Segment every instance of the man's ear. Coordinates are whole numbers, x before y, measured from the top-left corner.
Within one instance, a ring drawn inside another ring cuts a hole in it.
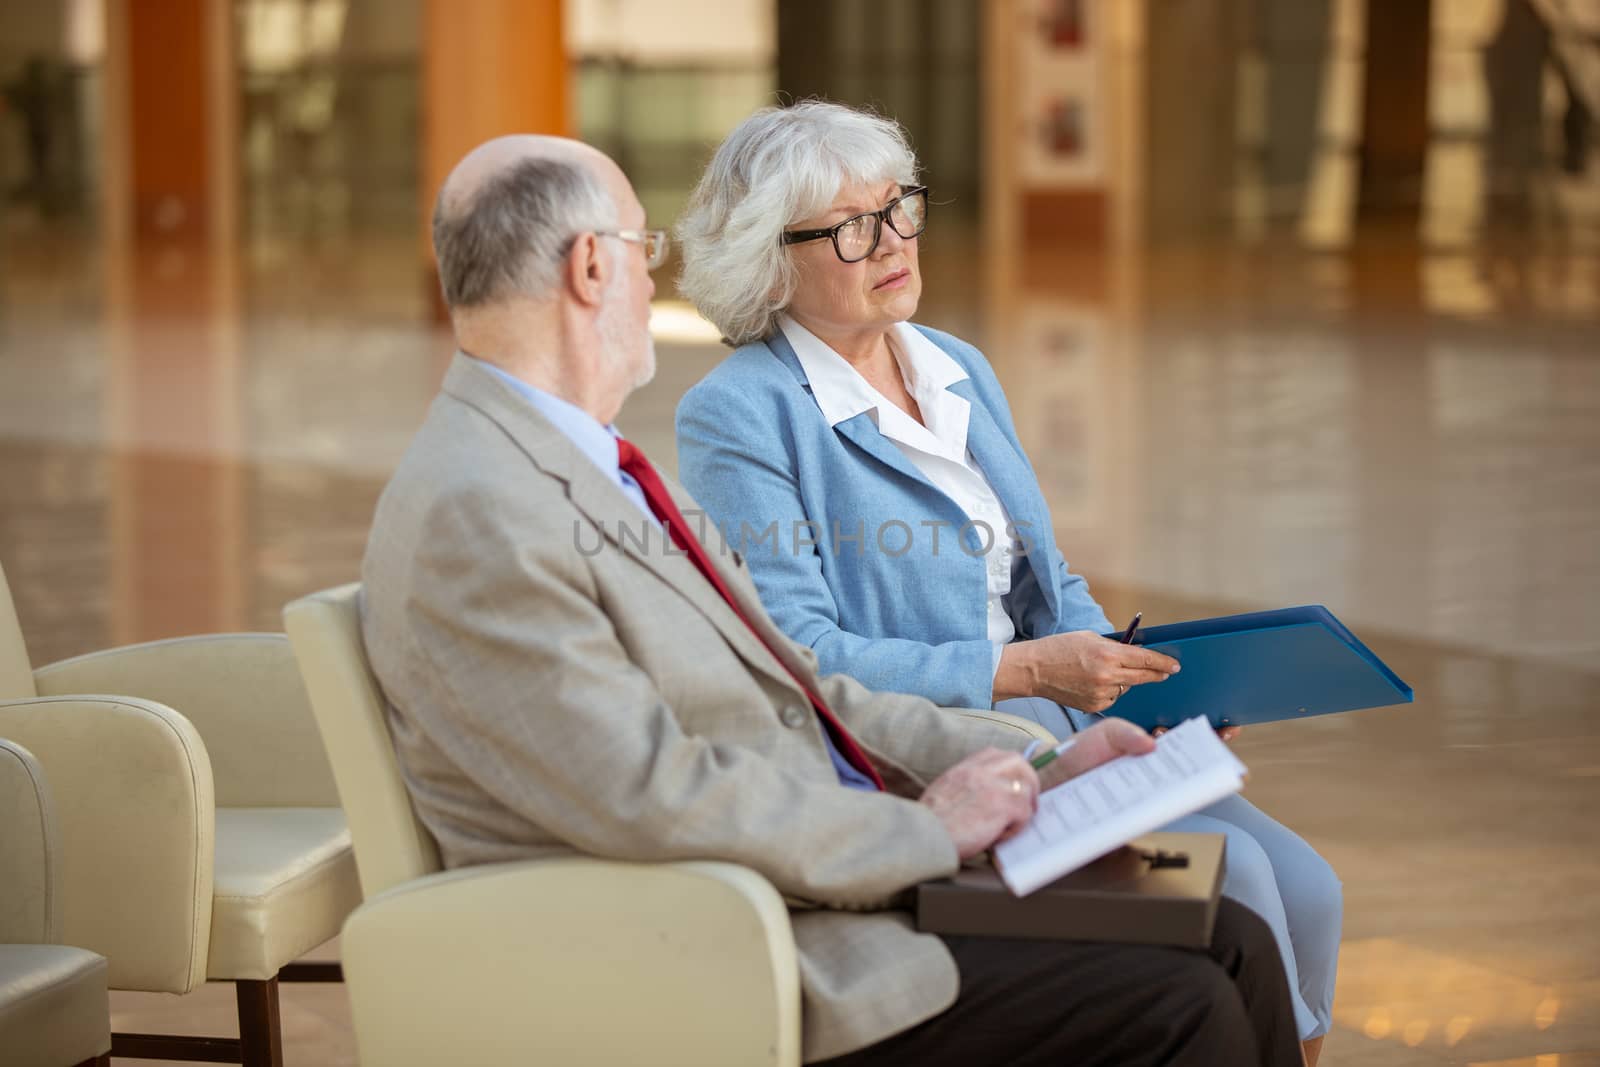
[[[597,307],[603,303],[604,295],[610,281],[610,264],[602,249],[597,234],[589,232],[580,235],[575,239],[564,261],[564,280],[568,289],[580,304]]]

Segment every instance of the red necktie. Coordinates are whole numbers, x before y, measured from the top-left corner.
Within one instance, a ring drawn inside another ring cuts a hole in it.
[[[653,467],[639,449],[627,440],[618,439],[619,466],[637,482],[656,517],[665,524],[674,543],[685,552],[738,617],[802,689],[827,728],[835,745],[852,766],[866,776],[881,790],[886,787],[861,748],[820,697],[793,673],[750,622],[711,563],[706,551],[696,538]]]

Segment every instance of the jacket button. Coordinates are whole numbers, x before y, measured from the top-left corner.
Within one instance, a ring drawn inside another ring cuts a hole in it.
[[[798,729],[806,725],[808,718],[805,710],[795,705],[784,706],[780,713],[780,718],[784,725],[792,729]]]

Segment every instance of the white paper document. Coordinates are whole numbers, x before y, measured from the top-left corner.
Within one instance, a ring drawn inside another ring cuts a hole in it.
[[[1141,756],[1121,756],[1041,794],[1034,818],[1021,834],[993,848],[995,863],[1006,885],[1018,896],[1026,895],[1142,835],[1240,790],[1247,771],[1203,717],[1192,718],[1157,738],[1155,751]]]

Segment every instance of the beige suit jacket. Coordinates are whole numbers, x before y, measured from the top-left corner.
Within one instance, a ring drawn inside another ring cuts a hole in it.
[[[719,859],[746,865],[769,879],[790,902],[802,974],[805,1057],[821,1059],[871,1044],[944,1010],[958,994],[958,971],[940,940],[915,932],[903,905],[906,888],[957,869],[955,846],[930,810],[912,800],[935,775],[984,744],[1019,749],[1029,738],[1020,731],[942,711],[919,697],[869,692],[846,676],[817,677],[813,652],[786,639],[765,613],[743,563],[708,529],[708,550],[746,615],[786,663],[780,666],[695,568],[606,476],[514,390],[468,357],[457,356],[426,419],[379,503],[364,564],[363,636],[388,701],[400,763],[421,818],[438,840],[446,865],[459,866],[570,852],[641,861]],[[841,787],[817,717],[783,665],[815,686],[868,752],[890,787],[886,794]],[[670,479],[669,488],[687,514],[695,503]]]

